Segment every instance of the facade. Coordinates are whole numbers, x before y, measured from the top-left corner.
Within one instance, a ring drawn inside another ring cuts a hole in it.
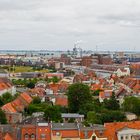
[[[11,81],[6,78],[0,78],[0,96],[7,92],[11,93],[13,96],[16,92],[16,88],[15,87],[11,82]]]

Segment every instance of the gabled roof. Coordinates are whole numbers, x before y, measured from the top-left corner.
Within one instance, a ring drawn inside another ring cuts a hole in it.
[[[29,104],[32,102],[32,98],[26,93],[25,92],[19,95]]]
[[[95,131],[96,135],[99,137],[103,137],[108,139],[109,140],[115,139],[113,140],[118,140],[117,137],[117,132],[122,130],[126,128],[134,129],[139,130],[140,130],[140,121],[133,121],[131,122],[119,122],[109,123],[105,123],[104,126],[105,130],[103,131]]]
[[[6,112],[15,113],[17,112],[15,108],[13,107],[11,103],[8,103],[4,105],[4,107],[3,105],[1,109]]]

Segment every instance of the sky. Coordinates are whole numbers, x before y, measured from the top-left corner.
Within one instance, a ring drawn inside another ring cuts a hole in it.
[[[0,50],[52,50],[72,50],[75,44],[84,50],[93,50],[120,51],[140,51],[140,0],[0,0]]]

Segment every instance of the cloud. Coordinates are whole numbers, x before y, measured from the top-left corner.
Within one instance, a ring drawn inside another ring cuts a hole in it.
[[[139,44],[140,44],[138,36],[140,35],[139,29],[140,21],[140,8],[140,1],[136,0],[72,0],[11,0],[0,0],[0,49],[53,49],[72,49],[75,40],[84,40],[85,42],[82,46],[86,49],[94,50],[97,44],[101,42],[107,42],[108,45],[102,44],[100,49],[107,50],[125,50],[133,48],[134,44],[139,51]]]

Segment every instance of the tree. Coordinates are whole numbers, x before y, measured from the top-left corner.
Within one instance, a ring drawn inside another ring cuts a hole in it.
[[[2,95],[2,100],[5,105],[7,103],[13,101],[14,98],[13,97],[9,92],[6,92],[6,93]]]
[[[26,113],[30,115],[35,112],[45,112],[45,111],[48,106],[48,104],[47,103],[33,104],[34,103],[30,104],[28,108],[26,109]]]
[[[47,121],[59,122],[62,121],[60,108],[57,106],[48,106],[45,111],[44,117],[45,117]]]
[[[140,115],[140,99],[135,97],[126,97],[122,106],[123,110],[126,111],[132,112],[138,115]]]
[[[4,105],[4,103],[1,96],[0,97],[0,107]]]
[[[4,112],[0,109],[0,123],[2,124],[6,124],[7,122],[7,120]]]
[[[90,125],[90,123],[93,124],[97,124],[101,123],[99,119],[99,116],[97,115],[98,114],[93,111],[89,111],[87,114],[87,121]]]
[[[107,111],[103,113],[102,113],[100,117],[100,119],[102,122],[103,125],[105,122],[109,122],[120,121],[124,121],[125,117],[124,113],[120,111]]]
[[[116,98],[114,93],[113,93],[110,99],[105,99],[103,103],[105,108],[109,109],[110,110],[119,110],[120,106]]]
[[[33,100],[33,104],[40,104],[41,103],[41,99],[38,97],[34,97]]]
[[[68,96],[68,104],[70,112],[71,112],[75,113],[80,111],[84,109],[85,105],[91,102],[92,102],[92,97],[90,93],[89,87],[88,86],[81,83],[74,83],[76,84],[71,84],[73,85],[69,86],[67,94]]]
[[[53,83],[55,83],[59,82],[59,81],[58,77],[55,76],[51,79]]]
[[[35,85],[32,81],[28,83],[27,82],[27,87],[32,89],[33,87],[34,89]]]

